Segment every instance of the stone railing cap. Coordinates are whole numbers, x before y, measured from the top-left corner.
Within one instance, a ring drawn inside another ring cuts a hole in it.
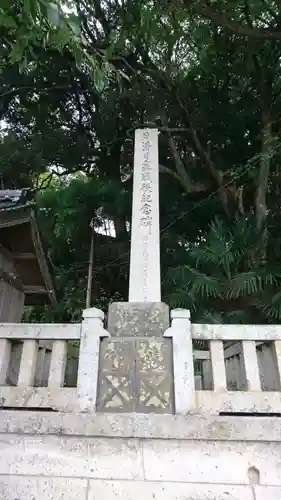
[[[104,320],[104,312],[101,310],[93,307],[93,308],[84,309],[83,312],[83,319],[93,319],[98,318],[96,319]]]
[[[190,311],[186,309],[182,309],[178,308],[179,309],[173,309],[171,312],[171,319],[182,318],[190,319]]]

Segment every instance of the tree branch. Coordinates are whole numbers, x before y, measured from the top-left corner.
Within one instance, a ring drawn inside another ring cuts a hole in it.
[[[170,175],[176,179],[182,185],[186,192],[186,187],[182,180],[182,178],[173,170],[160,164],[159,165],[159,171],[160,173],[164,173]],[[190,193],[193,192],[205,192],[208,190],[206,185],[199,183],[192,183],[188,192]]]
[[[187,193],[190,192],[192,183],[190,178],[187,172],[184,164],[178,152],[176,144],[174,139],[169,131],[167,131],[168,138],[168,142],[169,146],[174,158],[175,162],[176,169],[178,173],[179,178],[181,179],[181,183],[185,189]]]
[[[230,219],[231,215],[228,206],[228,199],[227,192],[223,183],[223,176],[221,172],[217,170],[214,164],[211,159],[210,154],[205,151],[201,143],[196,130],[192,122],[191,116],[187,110],[182,103],[178,95],[176,95],[176,98],[180,107],[185,115],[188,122],[191,136],[195,149],[201,160],[203,164],[207,167],[209,171],[216,183],[219,189],[219,196],[224,210],[227,217]]]
[[[146,62],[149,70],[155,72],[155,78],[160,79],[163,88],[173,95],[177,102],[181,110],[185,120],[189,126],[189,130],[194,146],[194,148],[199,156],[203,165],[207,167],[217,185],[219,197],[224,211],[228,219],[231,219],[231,212],[228,205],[228,195],[223,182],[223,174],[216,169],[211,159],[210,154],[205,151],[201,143],[196,130],[192,123],[191,116],[179,97],[176,89],[174,88],[173,83],[168,80],[166,74],[157,68],[148,55],[148,59]],[[175,156],[176,151],[172,149],[174,145],[170,142],[170,146],[173,152],[174,157],[176,161],[176,168],[180,168],[177,173],[181,172],[180,157]],[[186,175],[187,175],[184,164],[182,164]],[[186,179],[185,181],[185,189],[187,189]],[[180,177],[182,178],[181,173]]]
[[[247,26],[244,26],[233,20],[228,18],[227,16],[219,11],[213,7],[205,6],[195,6],[194,8],[196,13],[201,16],[211,21],[215,24],[226,28],[232,32],[239,36],[253,38],[263,40],[281,40],[281,31],[278,31],[275,27],[267,28],[251,28]]]
[[[43,92],[41,93],[51,92],[55,90],[62,90],[71,89],[70,85],[53,85],[52,87],[46,88],[48,87],[40,88],[35,87],[37,86],[31,85],[33,86],[29,85],[27,86],[23,86],[7,90],[1,93],[0,94],[0,99],[6,96],[15,93],[13,94],[18,94],[20,91],[25,90],[31,90],[34,92]]]

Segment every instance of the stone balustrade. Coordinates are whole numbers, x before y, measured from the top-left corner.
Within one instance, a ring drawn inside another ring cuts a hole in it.
[[[171,314],[171,326],[164,332],[164,338],[170,338],[173,346],[173,403],[167,413],[185,414],[189,413],[214,414],[241,413],[281,413],[281,326],[243,325],[213,325],[191,324],[188,310],[173,310]],[[100,349],[102,338],[111,336],[103,327],[103,312],[93,308],[84,311],[82,324],[0,324],[0,407],[5,408],[22,408],[69,412],[96,412],[100,377],[102,366],[100,362]],[[77,379],[74,387],[65,387],[65,375],[68,345],[71,341],[80,343]],[[16,382],[12,387],[7,380],[13,351],[13,343],[22,341],[22,348]],[[43,369],[44,363],[44,343],[48,344],[50,357],[45,383],[38,384],[38,370]],[[198,350],[196,341],[205,341],[209,349]],[[197,374],[194,368],[199,360],[201,369]],[[152,365],[151,370],[151,381],[154,375]],[[147,410],[153,412],[153,408]]]
[[[0,407],[5,408],[25,408],[68,412],[95,411],[99,355],[100,338],[108,336],[108,332],[103,327],[104,315],[102,311],[93,308],[84,311],[82,324],[0,324]],[[68,342],[75,341],[80,342],[77,380],[76,387],[64,387]],[[35,387],[36,371],[45,364],[39,349],[40,343],[47,341],[51,342],[48,372],[46,387]],[[6,383],[12,360],[12,348],[15,341],[22,341],[22,349],[16,385],[12,387]]]
[[[281,325],[223,325],[191,324],[188,310],[174,310],[171,314],[172,318],[171,327],[165,332],[165,336],[173,338],[174,385],[175,389],[175,413],[231,414],[252,413],[281,414],[281,382]],[[201,359],[203,363],[203,390],[195,388],[194,359]],[[196,341],[206,341],[209,345],[209,352],[192,349]],[[231,383],[234,377],[237,381],[236,390],[232,390]],[[260,362],[259,349],[266,358],[263,363]],[[266,388],[263,380],[266,376],[269,382]],[[224,348],[231,342],[235,344],[230,347]]]

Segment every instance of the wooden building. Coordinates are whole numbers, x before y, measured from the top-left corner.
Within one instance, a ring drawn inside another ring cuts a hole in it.
[[[34,204],[27,201],[26,191],[16,190],[0,190],[0,322],[20,322],[23,312],[24,305],[30,305],[50,303],[56,303],[56,294],[46,254],[43,247],[35,215]]]

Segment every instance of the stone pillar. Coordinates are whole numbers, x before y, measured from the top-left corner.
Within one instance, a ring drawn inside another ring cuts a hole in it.
[[[195,385],[192,340],[190,317],[190,313],[188,310],[180,309],[171,310],[171,318],[172,320],[171,327],[166,330],[163,337],[171,337],[173,344],[173,359],[174,381],[175,413],[178,414],[185,414],[191,411],[195,408]]]
[[[130,265],[129,294],[129,302],[161,302],[160,256],[159,243],[159,170],[158,147],[158,129],[143,129],[135,131],[133,195]]]
[[[81,338],[78,369],[77,389],[78,395],[78,403],[81,411],[95,412],[96,410],[97,389],[99,364],[100,339],[104,337],[109,337],[109,333],[103,328],[104,312],[95,308],[90,308],[83,311],[83,319],[81,333]]]

